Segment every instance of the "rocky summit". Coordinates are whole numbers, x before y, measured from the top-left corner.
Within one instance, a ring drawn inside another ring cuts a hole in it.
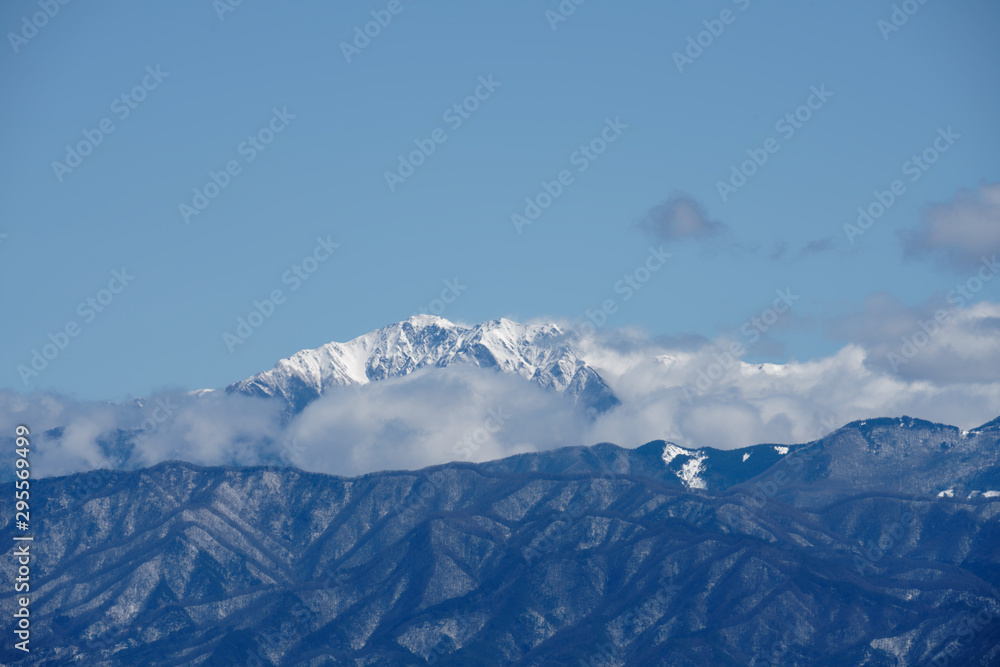
[[[553,324],[525,325],[503,318],[465,328],[433,315],[417,315],[408,319],[358,337],[345,343],[332,342],[315,349],[301,351],[279,362],[271,369],[230,385],[227,391],[262,397],[277,397],[285,401],[291,413],[298,412],[330,389],[360,385],[406,375],[422,368],[441,368],[455,364],[467,364],[518,375],[547,389],[568,395],[588,409],[603,411],[619,404],[619,400],[598,373],[574,351],[565,332]]]

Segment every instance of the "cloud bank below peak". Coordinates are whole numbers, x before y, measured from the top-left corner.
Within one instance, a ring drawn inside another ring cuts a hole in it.
[[[791,444],[811,441],[849,422],[874,417],[908,415],[970,429],[1000,415],[1000,304],[987,301],[958,309],[902,363],[894,366],[890,354],[904,354],[905,341],[917,339],[934,311],[930,305],[908,308],[883,295],[874,298],[850,316],[829,324],[829,335],[848,341],[835,353],[821,358],[777,364],[751,364],[728,354],[733,338],[652,338],[637,330],[579,329],[567,333],[567,343],[611,388],[622,403],[595,416],[569,396],[545,388],[521,376],[468,364],[426,368],[361,386],[334,388],[288,419],[281,401],[224,392],[171,392],[123,404],[83,402],[48,394],[23,395],[0,390],[0,431],[12,434],[15,424],[28,424],[37,440],[33,469],[41,477],[99,468],[148,466],[171,458],[207,465],[284,464],[318,472],[352,475],[387,469],[411,469],[453,461],[481,461],[562,446],[610,442],[631,447],[662,438],[691,449],[706,447],[729,449],[762,443]]]

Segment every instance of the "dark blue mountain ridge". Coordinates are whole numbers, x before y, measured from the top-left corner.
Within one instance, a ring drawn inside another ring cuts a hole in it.
[[[968,431],[903,417],[855,422],[817,441],[796,446],[762,445],[731,451],[687,450],[659,440],[631,450],[608,444],[552,450],[479,464],[453,463],[415,471],[389,471],[348,478],[274,467],[212,468],[174,461],[135,471],[97,471],[34,482],[33,651],[29,656],[4,654],[2,664],[186,665],[497,664],[528,665],[993,665],[1000,659],[1000,495],[997,430]],[[0,562],[0,609],[12,612],[14,563]],[[10,517],[14,500],[2,497],[0,507]]]

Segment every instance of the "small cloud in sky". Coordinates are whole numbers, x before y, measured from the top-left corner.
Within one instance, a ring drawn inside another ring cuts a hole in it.
[[[961,270],[972,268],[979,264],[984,256],[988,258],[1000,253],[1000,182],[991,184],[982,184],[974,190],[961,189],[950,201],[931,206],[924,214],[918,228],[900,232],[899,236],[906,256],[920,259],[929,258],[941,261]]]
[[[787,251],[787,244],[783,241],[780,240],[775,242],[772,251],[768,254],[767,258],[773,261],[776,261],[784,257]]]
[[[652,208],[638,224],[638,227],[660,242],[671,242],[691,239],[698,240],[716,237],[728,231],[726,225],[718,221],[710,220],[703,206],[691,196],[677,191],[670,196],[666,202]]]
[[[766,259],[773,261],[778,261],[784,259],[791,261],[799,261],[806,258],[835,250],[836,246],[832,237],[825,238],[811,241],[807,243],[794,254],[789,253],[788,245],[784,240],[780,240],[775,241],[771,251],[763,255]],[[753,254],[761,254],[758,248],[745,248]]]
[[[802,248],[799,254],[802,257],[827,252],[832,250],[836,247],[832,237],[827,237],[825,238],[809,242]]]
[[[636,226],[657,242],[666,243],[690,240],[701,241],[715,240],[728,235],[731,230],[725,223],[710,218],[704,206],[693,197],[685,193],[677,191],[670,196],[667,201],[650,209]],[[775,240],[768,249],[759,242],[740,242],[729,239],[720,245],[715,244],[715,249],[761,257],[774,261],[785,259],[799,259],[835,250],[835,242],[831,236],[809,242],[793,255],[789,253],[788,243],[781,239]]]

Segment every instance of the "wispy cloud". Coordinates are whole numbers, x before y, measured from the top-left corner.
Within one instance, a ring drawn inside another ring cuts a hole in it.
[[[863,305],[828,323],[826,333],[837,340],[850,341],[866,350],[865,367],[910,382],[928,382],[934,386],[992,384],[1000,380],[1000,304],[985,301],[959,309],[953,302],[962,295],[953,291],[951,304],[944,298],[931,299],[915,306],[908,306],[886,293],[879,293],[868,298]]]
[[[821,239],[812,241],[806,244],[800,251],[799,255],[802,257],[828,252],[835,248],[835,243],[832,237],[828,237]]]
[[[1000,253],[1000,183],[982,184],[974,190],[959,190],[951,201],[931,206],[925,213],[918,227],[914,230],[902,231],[899,235],[905,254],[913,258],[928,258],[949,264],[957,269],[965,269],[978,264],[984,256],[988,257]]]
[[[358,474],[380,469],[415,468],[448,461],[485,461],[524,452],[578,444],[584,439],[588,422],[581,408],[562,395],[551,393],[523,378],[472,366],[453,365],[442,369],[427,368],[406,376],[369,384],[360,391],[340,391],[313,402],[288,428],[302,448],[302,466],[342,474]]]
[[[336,390],[313,403],[289,422],[283,421],[279,403],[216,391],[200,396],[178,392],[120,405],[81,401],[45,394],[22,395],[0,390],[0,431],[11,433],[17,423],[29,424],[38,444],[32,469],[42,476],[120,465],[135,467],[175,458],[205,465],[291,464],[312,471],[350,475],[385,469],[411,469],[452,461],[480,461],[561,446],[613,442],[630,448],[661,437],[688,447],[732,448],[767,442],[779,444],[806,442],[854,419],[905,414],[970,428],[1000,415],[1000,303],[949,304],[948,318],[938,317],[945,307],[930,302],[911,308],[886,295],[877,295],[825,328],[844,345],[831,356],[782,364],[751,364],[729,354],[733,335],[710,340],[697,336],[651,337],[635,329],[574,329],[568,340],[610,385],[623,404],[591,420],[566,396],[548,392],[522,377],[471,366],[423,369],[404,377],[376,382],[354,390]],[[906,362],[893,364],[891,354],[903,354]],[[904,341],[913,341],[913,350],[903,351]]]
[[[737,255],[750,255],[776,262],[781,260],[796,261],[836,250],[836,244],[832,236],[808,242],[797,251],[793,251],[784,239],[777,239],[769,243],[759,240],[748,241],[733,239],[732,230],[724,222],[712,219],[704,205],[693,197],[677,190],[663,203],[652,207],[635,226],[656,243],[700,242],[712,251],[722,251]]]
[[[657,242],[670,242],[707,239],[721,235],[728,231],[726,225],[721,222],[710,220],[703,206],[691,196],[680,192],[674,192],[665,203],[656,206],[649,210],[637,226],[647,233]]]

